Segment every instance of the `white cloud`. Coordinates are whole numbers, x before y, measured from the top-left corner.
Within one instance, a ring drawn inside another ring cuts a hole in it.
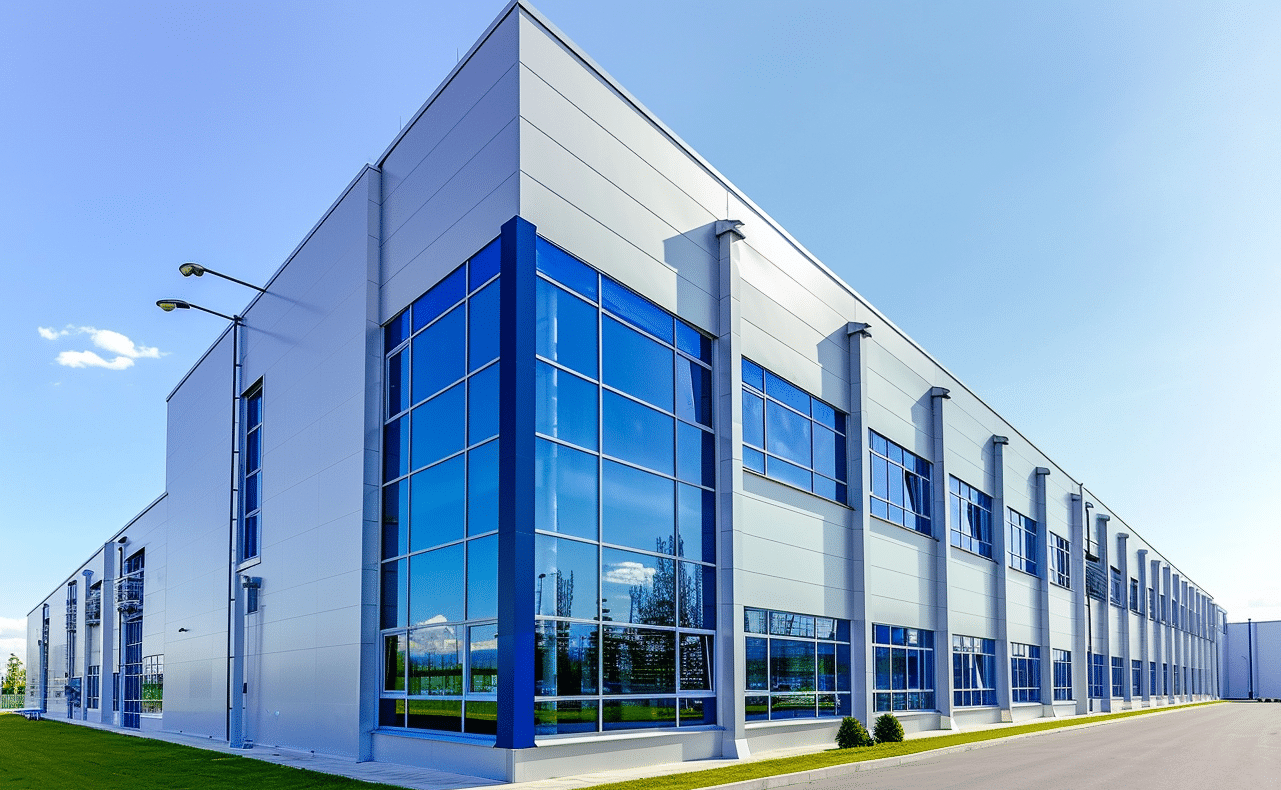
[[[638,562],[625,561],[617,563],[609,563],[603,578],[606,583],[630,586],[642,586],[647,587],[652,586],[654,576],[656,572],[655,568],[647,567]]]
[[[10,653],[16,654],[25,664],[27,660],[26,651],[26,642],[27,624],[24,619],[0,617],[0,668],[6,662]]]
[[[119,356],[110,361],[104,359],[92,351],[64,351],[59,353],[55,360],[58,365],[75,368],[94,367],[100,367],[112,370],[122,370],[133,366],[133,360],[127,357]]]
[[[57,364],[73,368],[96,367],[113,370],[123,370],[132,366],[135,359],[144,358],[159,358],[165,354],[156,347],[149,347],[135,344],[130,338],[118,332],[86,326],[68,325],[61,330],[48,327],[38,327],[37,331],[42,338],[52,340],[71,335],[88,334],[93,344],[115,357],[107,359],[92,351],[65,351],[60,353],[55,360]]]

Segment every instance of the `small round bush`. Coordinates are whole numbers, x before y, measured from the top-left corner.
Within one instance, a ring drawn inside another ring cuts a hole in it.
[[[904,732],[901,724],[895,716],[888,712],[879,716],[874,725],[874,733],[877,743],[900,742],[904,740]]]
[[[836,741],[839,748],[843,749],[847,748],[869,746],[873,745],[873,741],[865,726],[855,717],[844,717],[836,735]]]

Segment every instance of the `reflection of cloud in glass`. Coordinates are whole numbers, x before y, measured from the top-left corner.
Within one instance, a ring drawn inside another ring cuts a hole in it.
[[[639,562],[608,563],[604,578],[604,582],[629,586],[640,586],[651,587],[653,583],[653,578],[656,572],[656,568],[648,567]]]
[[[430,625],[447,622],[448,618],[442,614],[437,614],[425,620],[421,620],[412,624],[416,626],[421,626]]]

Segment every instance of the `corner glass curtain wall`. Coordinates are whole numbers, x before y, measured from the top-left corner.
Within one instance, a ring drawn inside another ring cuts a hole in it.
[[[541,735],[714,724],[714,437],[712,431],[711,340],[696,329],[540,238],[537,243],[536,324],[535,584],[528,592],[535,604],[535,732]],[[384,659],[379,726],[493,735],[497,716],[497,580],[499,248],[496,240],[426,293],[385,328],[385,399],[381,608]]]

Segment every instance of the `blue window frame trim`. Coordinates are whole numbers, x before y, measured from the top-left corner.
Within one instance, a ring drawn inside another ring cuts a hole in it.
[[[261,540],[262,502],[263,493],[262,480],[262,469],[263,383],[260,379],[243,397],[244,409],[244,426],[241,464],[242,468],[240,492],[241,511],[240,538],[240,561],[246,561],[259,556]]]

